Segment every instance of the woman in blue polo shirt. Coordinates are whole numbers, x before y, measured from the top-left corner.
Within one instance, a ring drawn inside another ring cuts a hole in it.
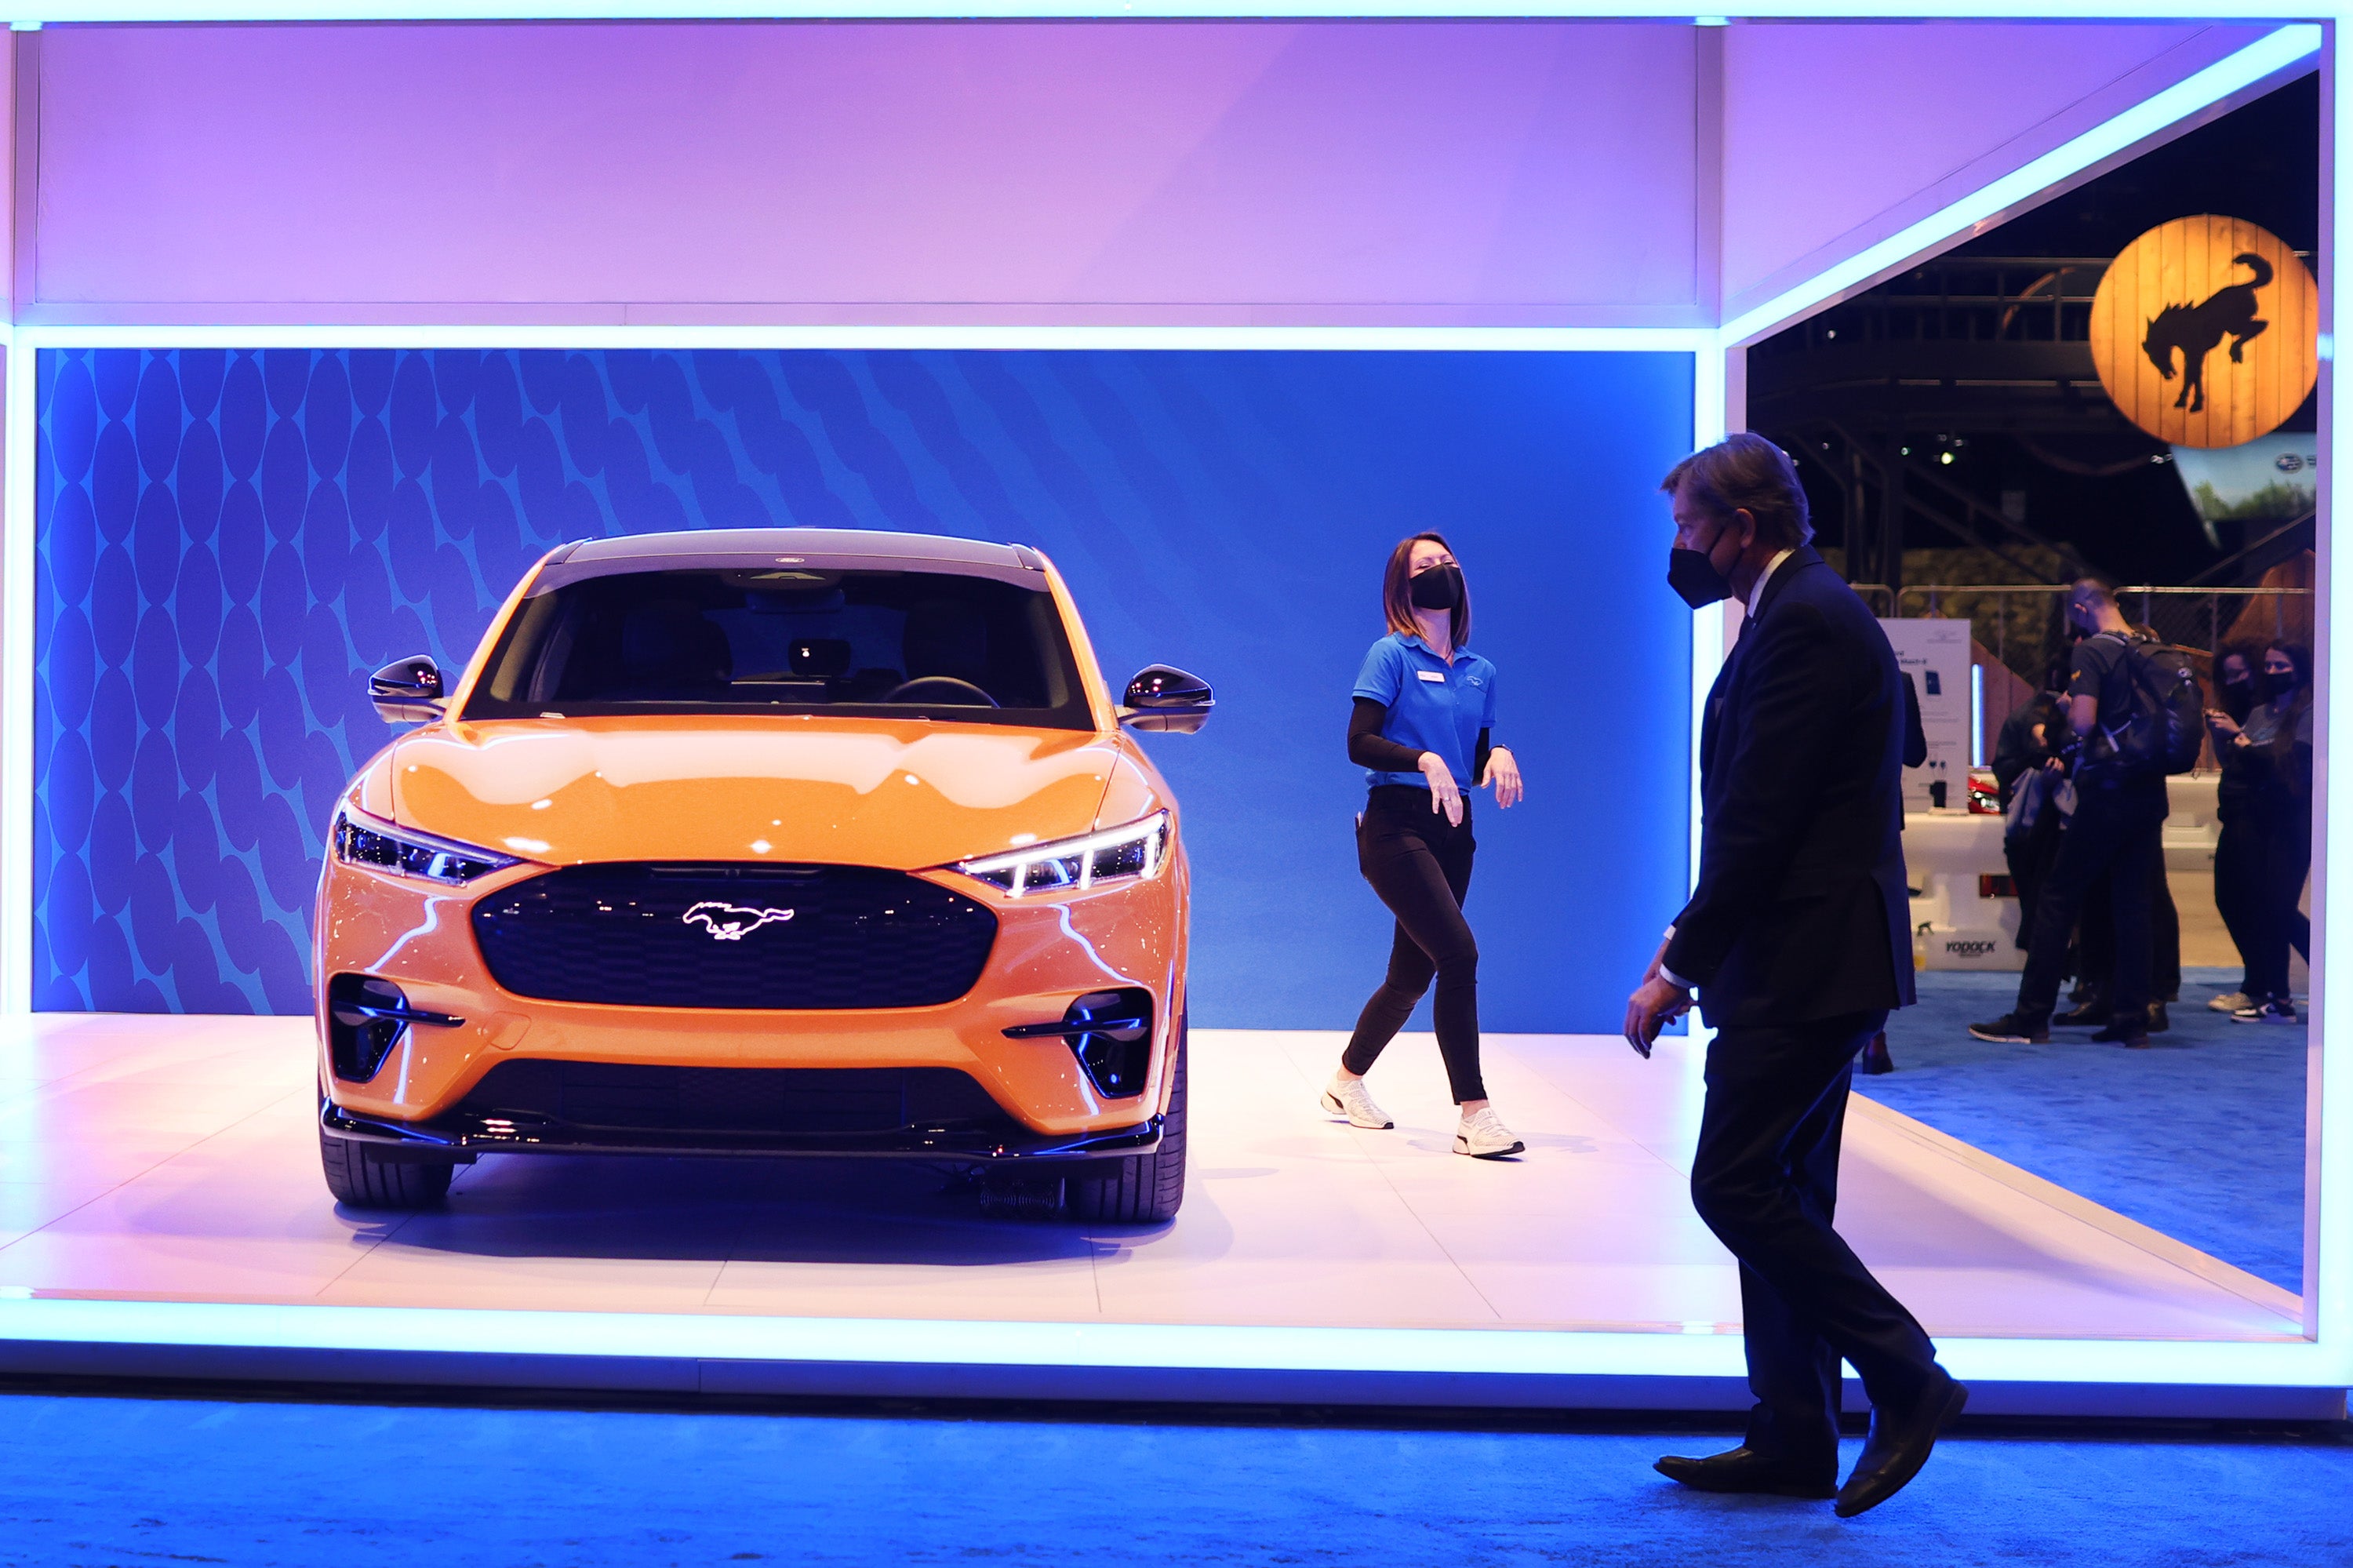
[[[1457,1153],[1491,1160],[1524,1151],[1490,1106],[1480,1073],[1475,941],[1462,914],[1475,849],[1466,790],[1492,785],[1500,809],[1522,798],[1521,778],[1510,751],[1493,744],[1495,666],[1467,649],[1472,616],[1463,575],[1443,536],[1427,532],[1400,542],[1388,559],[1381,596],[1390,633],[1373,645],[1356,680],[1347,755],[1368,771],[1369,796],[1358,823],[1359,868],[1398,921],[1386,980],[1365,1006],[1339,1067],[1320,1097],[1323,1109],[1358,1127],[1387,1129],[1395,1124],[1370,1098],[1362,1078],[1436,978],[1434,1030],[1461,1118],[1452,1145]]]

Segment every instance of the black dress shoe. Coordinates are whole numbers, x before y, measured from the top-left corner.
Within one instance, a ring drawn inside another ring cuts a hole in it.
[[[2145,1027],[2135,1027],[2128,1023],[2112,1023],[2090,1036],[2093,1043],[2126,1044],[2128,1048],[2146,1049],[2151,1048],[2148,1028]]]
[[[1653,1465],[1658,1472],[1693,1489],[1721,1493],[1757,1493],[1819,1499],[1838,1496],[1834,1457],[1827,1466],[1807,1465],[1757,1453],[1745,1446],[1708,1457],[1664,1457]]]
[[[2110,1022],[2110,1008],[2105,1000],[2094,997],[2076,1007],[2053,1016],[2050,1022],[2058,1027],[2097,1027]]]
[[[1840,1518],[1852,1518],[1886,1500],[1907,1484],[1926,1462],[1937,1436],[1964,1410],[1968,1391],[1938,1366],[1928,1386],[1906,1411],[1894,1413],[1874,1408],[1864,1449],[1843,1487],[1838,1491],[1835,1511]]]
[[[2170,1025],[2167,1004],[2163,1001],[2154,1001],[2148,1006],[2147,1033],[2152,1033],[2169,1032]]]

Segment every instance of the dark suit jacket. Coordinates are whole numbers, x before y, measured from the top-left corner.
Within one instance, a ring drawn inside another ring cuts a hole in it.
[[[1699,1006],[1710,1025],[1788,1024],[1907,1005],[1915,1001],[1902,832],[1901,767],[1906,717],[1903,680],[1888,640],[1867,608],[1811,547],[1801,547],[1778,568],[1711,690],[1702,736],[1703,835],[1699,875],[1662,962],[1698,988]]]

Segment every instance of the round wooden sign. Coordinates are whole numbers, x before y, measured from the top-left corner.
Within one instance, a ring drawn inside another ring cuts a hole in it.
[[[2253,224],[2210,214],[2174,219],[2138,236],[2114,260],[2094,294],[2090,344],[2100,381],[2120,411],[2137,427],[2168,443],[2198,448],[2229,448],[2270,433],[2302,405],[2317,380],[2317,287],[2312,273],[2282,240]]]

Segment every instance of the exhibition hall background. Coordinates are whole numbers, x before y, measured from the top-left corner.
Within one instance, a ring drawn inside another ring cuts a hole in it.
[[[1474,585],[1477,648],[1500,665],[1501,726],[1532,782],[1527,805],[1505,815],[1482,801],[1472,915],[1481,936],[1483,1022],[1498,1031],[1608,1032],[1686,884],[1690,620],[1662,580],[1667,526],[1657,479],[1689,445],[1692,358],[1665,353],[123,351],[44,351],[38,357],[34,1002],[45,1010],[308,1012],[308,931],[328,810],[354,769],[391,737],[363,693],[367,670],[417,650],[461,664],[506,592],[541,553],[566,539],[660,529],[780,524],[888,528],[1034,543],[1065,572],[1112,682],[1154,660],[1183,664],[1216,684],[1220,709],[1200,736],[1146,741],[1178,791],[1196,868],[1194,1013],[1207,1026],[1345,1028],[1381,971],[1389,921],[1356,872],[1351,819],[1364,787],[1342,744],[1352,677],[1380,625],[1378,572],[1398,537],[1435,527],[1452,538]]]

